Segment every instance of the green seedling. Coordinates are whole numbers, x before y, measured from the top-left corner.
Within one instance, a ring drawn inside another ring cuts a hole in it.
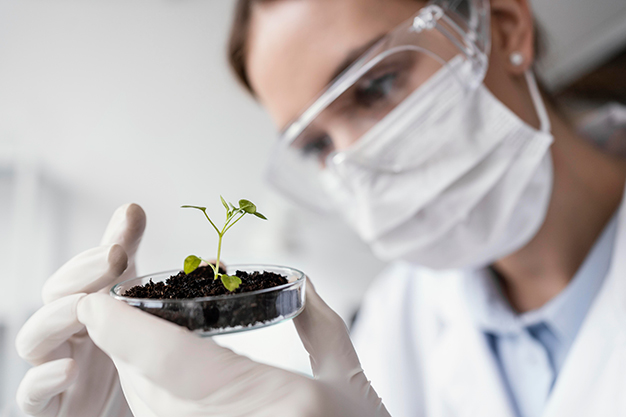
[[[234,291],[241,285],[241,279],[236,276],[231,276],[219,273],[220,257],[223,237],[227,231],[246,215],[251,214],[263,220],[267,220],[267,218],[256,210],[256,206],[250,201],[243,199],[239,200],[239,207],[235,207],[232,203],[228,203],[220,196],[221,201],[226,211],[226,221],[220,230],[206,213],[206,207],[185,205],[180,208],[192,208],[202,211],[207,219],[218,234],[218,242],[217,257],[214,264],[199,257],[194,255],[189,255],[184,262],[184,273],[189,274],[199,267],[202,261],[206,262],[213,270],[215,279],[220,278],[225,288],[229,291]]]

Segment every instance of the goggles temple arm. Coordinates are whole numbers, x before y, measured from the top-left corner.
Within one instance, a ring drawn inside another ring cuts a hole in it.
[[[476,50],[473,44],[463,44],[459,42],[457,37],[446,28],[450,27],[460,38],[464,39],[466,34],[464,30],[455,23],[445,12],[439,5],[431,5],[426,7],[414,18],[411,30],[417,33],[427,30],[431,30],[436,28],[450,41],[468,57],[474,57],[476,54]],[[441,25],[440,20],[446,25]]]

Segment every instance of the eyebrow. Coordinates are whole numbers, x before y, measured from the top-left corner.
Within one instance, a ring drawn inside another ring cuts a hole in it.
[[[341,74],[360,57],[368,50],[386,36],[386,34],[382,34],[374,38],[362,45],[353,49],[348,53],[344,59],[336,68],[329,79],[329,83],[331,82]]]

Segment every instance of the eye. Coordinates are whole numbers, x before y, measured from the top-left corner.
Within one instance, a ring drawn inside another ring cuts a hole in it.
[[[302,143],[298,147],[303,157],[308,158],[314,158],[323,161],[326,157],[334,148],[331,138],[327,134],[317,136],[308,138],[302,140]]]
[[[393,91],[398,77],[398,72],[390,72],[377,77],[363,80],[357,86],[354,95],[355,100],[358,105],[368,108],[374,106],[382,101],[386,101]]]

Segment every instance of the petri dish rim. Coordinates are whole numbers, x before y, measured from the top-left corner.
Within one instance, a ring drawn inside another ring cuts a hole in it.
[[[237,294],[228,294],[213,296],[179,299],[164,299],[144,298],[128,297],[115,293],[122,285],[130,283],[132,281],[139,281],[143,279],[169,274],[171,276],[182,271],[177,269],[153,273],[129,279],[116,284],[109,291],[111,296],[117,299],[132,302],[151,302],[160,301],[170,303],[179,303],[183,304],[193,302],[200,302],[227,299],[231,300],[239,298],[250,297],[257,295],[275,291],[280,291],[299,284],[306,280],[306,275],[300,270],[290,267],[268,264],[236,264],[227,266],[227,270],[246,270],[260,270],[263,268],[289,270],[299,275],[296,280],[279,286]]]

